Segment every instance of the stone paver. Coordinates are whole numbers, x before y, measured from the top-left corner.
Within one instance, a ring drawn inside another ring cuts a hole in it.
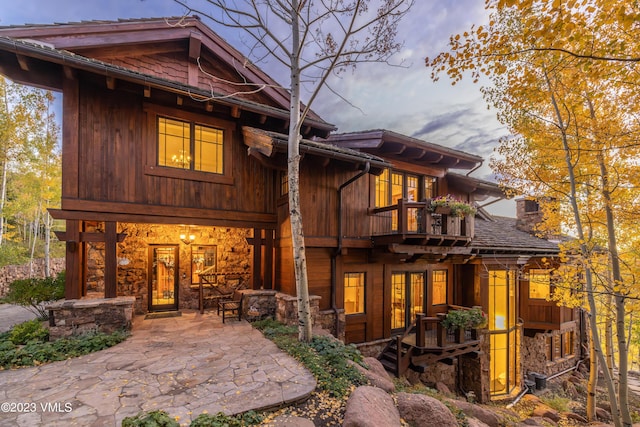
[[[4,332],[10,329],[14,325],[29,320],[36,318],[35,314],[23,307],[15,305],[7,304],[0,304],[0,332]]]
[[[0,403],[6,402],[22,412],[0,411],[0,426],[120,426],[123,419],[139,412],[161,409],[166,411],[183,425],[187,425],[202,412],[233,414],[253,409],[257,410],[275,407],[305,398],[315,389],[316,383],[312,375],[296,361],[281,351],[246,322],[230,321],[223,325],[216,313],[200,313],[187,311],[180,317],[152,319],[135,318],[132,336],[126,341],[110,349],[77,358],[35,367],[0,372]]]

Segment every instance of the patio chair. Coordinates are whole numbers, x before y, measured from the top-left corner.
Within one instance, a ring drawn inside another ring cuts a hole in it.
[[[222,311],[222,318],[224,324],[228,313],[234,316],[237,314],[238,320],[241,320],[242,310],[242,305],[243,293],[235,291],[232,299],[221,300],[218,302],[218,306],[217,313],[219,316]]]

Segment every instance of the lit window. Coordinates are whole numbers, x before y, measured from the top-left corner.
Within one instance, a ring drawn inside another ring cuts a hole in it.
[[[375,177],[375,207],[384,207],[397,204],[398,200],[404,198],[410,201],[419,201],[422,199],[434,197],[436,192],[436,178],[428,176],[419,176],[407,174],[401,172],[385,169],[380,175]],[[422,178],[424,185],[422,189],[423,194],[420,194],[420,181]]]
[[[448,271],[446,270],[434,270],[432,273],[432,305],[440,305],[447,304],[447,289],[448,279],[447,281]]]
[[[365,312],[365,275],[364,271],[359,273],[344,273],[344,304],[345,314],[359,314]]]
[[[436,181],[437,179],[433,177],[425,176],[424,179],[424,198],[434,198],[436,195]]]
[[[192,283],[196,284],[200,282],[203,275],[205,284],[207,280],[211,281],[211,277],[206,276],[216,272],[216,255],[217,247],[214,245],[201,246],[195,245],[197,246],[191,246],[192,254],[191,252]]]
[[[562,337],[563,345],[563,350],[562,352],[564,357],[569,356],[574,354],[574,333],[573,331],[569,331],[564,333]]]
[[[219,174],[223,174],[223,146],[224,134],[222,130],[179,120],[162,117],[158,117],[158,165],[181,169],[194,170]]]
[[[550,295],[550,274],[549,270],[537,269],[530,269],[529,272],[529,298],[534,299],[548,299]]]
[[[388,196],[389,188],[389,169],[385,169],[381,175],[375,177],[375,207],[383,207],[389,204]]]

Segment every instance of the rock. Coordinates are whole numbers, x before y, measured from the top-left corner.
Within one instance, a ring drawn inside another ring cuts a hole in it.
[[[289,415],[290,414],[285,414],[277,417],[268,423],[270,427],[314,427],[314,423],[310,419]]]
[[[520,423],[520,425],[525,426],[543,426],[556,425],[556,423],[550,420],[548,420],[542,417],[532,417],[526,419]]]
[[[567,380],[566,380],[562,382],[563,389],[567,395],[568,396],[574,400],[579,396],[579,394],[574,383],[571,382]]]
[[[538,405],[533,411],[532,415],[535,417],[541,417],[550,419],[557,423],[561,418],[559,413],[553,409],[545,405]]]
[[[371,427],[386,426],[390,427],[401,426],[400,419],[400,415],[391,396],[383,390],[377,387],[369,386],[362,386],[355,389],[352,393],[347,402],[344,417],[343,427]]]
[[[453,395],[450,390],[445,384],[441,382],[437,382],[435,387],[438,392],[446,396],[453,396]]]
[[[538,404],[542,402],[541,401],[539,397],[533,394],[527,394],[523,396],[522,401],[525,402],[530,402]]]
[[[610,413],[606,410],[600,407],[596,407],[596,415],[599,420],[604,421],[608,421],[606,422],[612,421],[612,417]]]
[[[574,420],[584,424],[588,424],[588,420],[584,417],[578,414],[571,412],[567,412],[563,414],[567,419]]]
[[[473,418],[467,418],[467,423],[468,427],[489,427],[488,425],[477,419]]]
[[[368,359],[372,359],[376,361],[378,365],[382,368],[384,376],[379,375],[376,370],[378,368],[371,369],[372,364],[374,366],[376,365],[371,362],[366,364],[371,368],[367,369],[356,363],[351,361],[349,361],[355,368],[367,378],[372,386],[377,387],[383,390],[388,393],[392,393],[395,392],[395,386],[393,382],[380,363],[377,359],[367,358]]]
[[[463,412],[466,416],[475,418],[479,420],[490,427],[499,427],[504,425],[503,420],[494,412],[482,406],[469,403],[465,401],[452,399],[447,401]]]
[[[444,427],[457,427],[458,423],[455,416],[451,412],[443,403],[436,399],[426,395],[406,393],[403,392],[396,395],[399,413],[404,420],[412,426],[417,427],[429,427],[433,426]],[[379,427],[386,424],[378,423]]]

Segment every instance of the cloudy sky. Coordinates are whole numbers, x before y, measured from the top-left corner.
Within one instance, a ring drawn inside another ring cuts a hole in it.
[[[445,77],[435,84],[430,80],[430,70],[424,66],[424,57],[432,57],[446,48],[449,36],[468,29],[472,24],[481,24],[487,19],[483,0],[418,0],[409,14],[402,22],[397,39],[405,44],[397,59],[403,61],[404,67],[393,67],[383,64],[362,64],[353,72],[349,71],[331,83],[334,90],[342,94],[352,105],[347,104],[326,90],[311,107],[327,121],[336,125],[339,132],[384,128],[432,142],[482,156],[486,159],[485,164],[474,176],[492,180],[492,173],[486,165],[499,138],[506,135],[506,129],[497,122],[494,112],[487,109],[480,93],[480,87],[467,80],[453,87]],[[43,24],[84,20],[112,20],[120,18],[179,16],[185,12],[183,7],[171,0],[1,0],[0,25],[18,25],[28,23]],[[204,21],[237,49],[244,51],[239,34]],[[269,63],[260,65],[279,82],[286,82],[287,74]],[[502,204],[497,213],[513,216],[510,205]]]

